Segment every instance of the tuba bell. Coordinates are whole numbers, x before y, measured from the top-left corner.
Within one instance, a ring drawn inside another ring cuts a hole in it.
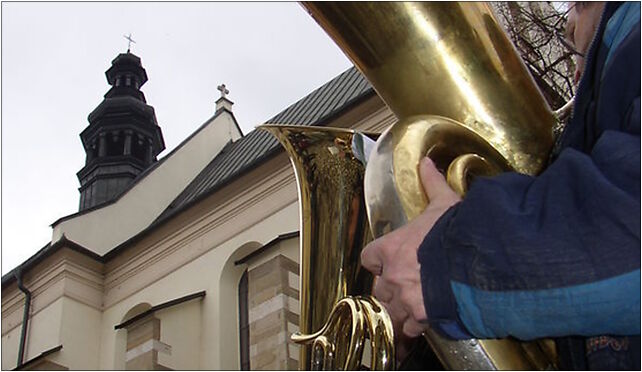
[[[368,295],[372,290],[373,276],[361,267],[359,258],[362,249],[372,238],[367,222],[364,194],[364,176],[365,168],[361,148],[361,135],[349,129],[278,125],[263,125],[258,127],[269,132],[278,139],[287,152],[293,166],[297,180],[300,215],[300,304],[299,333],[292,336],[293,341],[301,344],[299,364],[301,370],[355,370],[360,368],[366,350],[370,351],[370,358],[366,358],[373,370],[393,369],[395,360],[392,322],[382,306],[377,300]]]
[[[301,369],[355,369],[367,343],[371,349],[371,369],[393,368],[394,350],[391,346],[393,334],[389,318],[376,299],[368,297],[373,280],[360,268],[358,253],[371,235],[378,237],[404,225],[423,211],[429,202],[420,181],[417,167],[421,158],[427,154],[445,174],[448,183],[464,197],[474,177],[494,175],[508,170],[536,176],[545,166],[552,144],[552,130],[556,118],[488,5],[483,3],[341,2],[304,2],[303,6],[351,60],[399,120],[381,135],[369,157],[364,175],[355,178],[352,165],[343,162],[340,168],[336,159],[326,159],[321,166],[320,159],[327,156],[328,144],[344,144],[341,159],[354,159],[347,143],[354,142],[355,134],[329,128],[269,128],[287,149],[296,170],[301,210],[301,333],[292,338],[309,346],[302,347]],[[424,338],[445,369],[549,369],[555,367],[555,353],[551,341],[521,342],[512,339],[452,341],[443,338],[429,329]],[[320,185],[317,173],[326,171],[335,169],[332,180],[323,181],[343,185],[335,193],[316,189],[314,198],[328,197],[310,203],[309,185]],[[325,136],[321,157],[308,145]],[[349,205],[354,213],[339,212],[339,205]],[[363,234],[352,229],[361,225]],[[351,183],[352,191],[341,189]],[[361,213],[364,207],[368,222]],[[337,210],[328,215],[327,208]],[[356,201],[363,198],[364,206]]]

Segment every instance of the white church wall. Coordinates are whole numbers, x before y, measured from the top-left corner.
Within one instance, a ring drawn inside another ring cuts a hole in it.
[[[293,261],[298,263],[300,262],[299,245],[299,239],[288,239],[278,243],[278,246],[268,250],[252,258],[248,263],[248,270],[251,270],[271,260],[279,255],[283,255]],[[298,227],[290,232],[299,231]]]
[[[10,286],[2,290],[2,331],[3,341],[5,335],[16,331],[16,329],[20,329],[22,324],[24,313],[24,308],[25,294],[19,290],[15,283]]]
[[[63,349],[59,352],[51,355],[48,359],[57,363],[65,366],[72,370],[94,370],[98,368],[98,363],[100,351],[100,340],[99,333],[101,325],[102,312],[96,309],[69,298],[63,296],[62,301],[62,320],[60,324],[60,339]]]
[[[234,248],[231,254],[227,257],[217,281],[218,299],[218,317],[217,321],[218,327],[217,332],[223,341],[219,343],[220,368],[225,369],[240,369],[239,342],[239,321],[238,314],[239,308],[238,285],[242,276],[246,269],[246,265],[242,264],[238,265],[234,263],[254,250],[260,248],[266,241],[260,242],[254,241],[250,241]],[[249,232],[245,235],[249,237],[256,234],[256,232]]]
[[[128,311],[143,301],[155,305],[163,303],[203,290],[197,281],[192,281],[191,285],[184,285],[182,289],[172,285],[168,280],[162,280],[156,285],[146,289],[104,310],[100,330],[100,355],[98,368],[104,370],[125,369],[125,356],[127,340],[127,331],[123,329],[115,330],[115,326],[123,322]],[[165,309],[158,312],[157,318],[161,318],[161,340],[166,339],[167,328],[172,329],[172,325],[162,319],[163,312],[170,311]],[[201,308],[203,305],[201,300],[196,299],[189,302],[177,305],[175,311],[181,311],[184,306],[195,306]],[[187,319],[189,323],[196,322],[200,324],[201,317]],[[171,323],[175,318],[169,317]],[[189,328],[193,328],[193,323]]]
[[[145,302],[141,303],[139,302],[120,315],[120,318],[114,319],[114,312],[102,311],[101,327],[99,331],[101,350],[99,354],[99,369],[105,369],[105,366],[111,366],[107,369],[118,370],[126,370],[127,330],[122,328],[120,329],[115,329],[114,326],[123,322],[149,309],[152,305]],[[112,332],[108,332],[111,328]]]
[[[64,298],[61,297],[37,313],[32,315],[29,321],[29,325],[26,343],[26,354],[23,359],[23,363],[37,356],[41,353],[62,344],[61,330],[64,304]],[[13,360],[13,369],[16,365],[16,360]]]
[[[205,332],[202,345],[204,351],[201,355],[201,369],[239,369],[238,312],[238,284],[242,274],[245,269],[244,265],[233,266],[235,261],[250,253],[249,251],[242,252],[238,247],[247,247],[245,242],[254,241],[266,244],[280,234],[298,229],[298,206],[295,202],[264,219],[213,250],[201,260],[204,265],[213,260],[218,260],[223,257],[227,258],[225,267],[231,268],[229,270],[221,271],[218,279],[214,278],[213,296],[210,296],[215,314],[207,319],[213,327],[214,332]],[[211,329],[206,325],[203,329]]]
[[[126,370],[126,363],[127,335],[127,331],[123,328],[118,330],[114,330],[114,337],[109,339],[109,346],[113,345],[113,352],[110,356],[102,350],[99,356],[99,368],[104,369],[103,365],[112,365],[111,369],[116,370]],[[105,348],[106,345],[101,342],[101,348]],[[105,340],[101,332],[101,340]],[[107,360],[113,364],[104,362]]]
[[[160,341],[171,348],[169,353],[159,352],[158,357],[158,363],[162,366],[176,370],[194,370],[199,369],[199,360],[201,333],[204,331],[201,326],[202,310],[202,306],[201,301],[191,301],[156,312],[155,316],[160,319],[161,324]]]
[[[269,166],[266,177],[249,174],[243,177],[209,199],[202,202],[151,235],[143,239],[128,251],[121,254],[106,265],[104,303],[106,307],[159,280],[169,273],[194,260],[209,251],[264,220],[268,216],[276,213],[288,205],[296,202],[295,179],[284,156],[275,161],[276,167]]]
[[[270,241],[280,234],[298,230],[298,206],[296,202],[290,202],[287,206],[261,220],[221,244],[212,247],[210,242],[216,241],[217,231],[214,229],[193,242],[196,246],[210,247],[206,253],[105,309],[101,331],[101,348],[100,369],[113,369],[117,366],[112,357],[116,351],[117,341],[117,333],[114,329],[114,325],[119,324],[126,312],[140,302],[145,302],[156,305],[193,293],[205,290],[207,295],[200,300],[174,306],[174,316],[163,319],[161,311],[158,316],[161,320],[161,340],[167,339],[169,345],[174,336],[167,334],[172,329],[181,329],[180,323],[186,319],[182,314],[184,305],[196,306],[200,307],[199,327],[201,331],[198,349],[198,366],[194,369],[238,369],[238,317],[237,284],[245,267],[232,264],[237,260],[248,254],[257,247]],[[167,367],[190,370],[193,360],[184,359],[193,353],[186,351],[179,354],[169,356],[161,355],[159,361],[173,364]],[[257,242],[253,245],[248,245],[248,242]],[[231,265],[231,270],[223,270]],[[189,322],[195,321],[191,317]]]
[[[77,370],[98,369],[98,356],[100,352],[100,345],[99,334],[101,322],[101,312],[95,308],[85,305],[66,297],[60,297],[30,317],[26,341],[26,353],[23,358],[23,363],[29,361],[44,352],[61,345],[63,346],[61,350],[49,355],[47,359],[66,367]],[[2,337],[2,370],[16,368],[21,327],[16,327]]]
[[[100,319],[102,288],[102,265],[75,251],[62,247],[38,264],[33,271],[26,272],[22,277],[24,286],[30,291],[31,297],[26,344],[26,351],[22,362],[27,362],[52,348],[62,345],[63,349],[48,356],[50,361],[64,354],[75,354],[77,348],[73,345],[76,340],[88,337],[81,345],[85,347],[93,343],[97,344],[97,332],[99,328],[99,320],[91,326],[85,323],[90,317],[89,313],[94,314],[94,319]],[[17,284],[13,283],[4,290],[2,308],[3,362],[12,364],[12,368],[16,366],[20,335],[24,313],[25,294],[17,288]],[[66,303],[73,303],[90,310],[79,315],[73,306],[69,307]],[[81,332],[79,337],[65,337],[64,333],[71,328]],[[83,363],[95,368],[97,364],[94,360],[93,364]],[[92,350],[95,360],[96,350]],[[82,327],[76,326],[82,323]]]
[[[161,164],[127,192],[115,203],[59,222],[53,227],[52,244],[61,239],[63,234],[69,239],[101,255],[125,241],[145,228],[166,209],[169,204],[220,151],[231,139],[230,134],[238,138],[230,129],[233,121],[229,113],[223,112],[198,132],[167,158]]]
[[[16,366],[18,357],[19,343],[21,332],[20,327],[16,327],[2,335],[1,351],[1,366],[2,370],[11,370]]]

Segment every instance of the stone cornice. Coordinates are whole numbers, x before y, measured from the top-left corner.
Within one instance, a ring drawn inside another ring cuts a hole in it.
[[[25,286],[29,289],[32,294],[31,316],[35,315],[61,297],[66,296],[86,305],[101,310],[102,306],[103,283],[102,264],[66,246],[62,246],[49,256],[32,268],[24,277]],[[14,283],[4,289],[2,295],[2,334],[5,334],[17,326],[21,324],[24,301],[24,295]]]

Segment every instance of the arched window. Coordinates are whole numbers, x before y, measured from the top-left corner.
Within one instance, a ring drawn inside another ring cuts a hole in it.
[[[122,133],[114,132],[111,135],[111,140],[108,141],[107,148],[107,156],[122,156],[124,153],[124,143],[125,139]]]
[[[116,330],[114,369],[117,370],[126,370],[126,360],[128,333],[126,328],[123,328]],[[150,309],[152,305],[148,303],[139,303],[133,307],[122,317],[121,322],[124,322]]]
[[[231,370],[242,370],[240,352],[241,338],[246,337],[248,346],[242,349],[247,353],[247,358],[251,357],[250,339],[247,331],[243,337],[240,331],[243,327],[242,324],[249,324],[250,318],[249,304],[250,282],[248,266],[239,260],[261,247],[259,242],[247,242],[238,248],[227,258],[218,281],[218,293],[219,297],[217,300],[220,305],[218,315],[217,337],[219,341],[220,369]],[[241,293],[247,293],[247,299],[245,305],[241,305],[242,298]],[[247,274],[246,280],[241,278]],[[241,311],[242,306],[246,309]]]
[[[239,331],[240,363],[240,370],[250,370],[250,344],[249,321],[248,298],[248,271],[246,270],[243,274],[238,285],[239,297],[238,301],[239,305]]]
[[[146,161],[147,153],[146,139],[140,134],[133,137],[132,140],[132,155],[136,158],[144,162]]]

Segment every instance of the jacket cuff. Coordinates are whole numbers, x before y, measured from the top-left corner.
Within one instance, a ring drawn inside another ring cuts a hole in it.
[[[457,311],[457,304],[450,283],[449,261],[445,250],[442,244],[443,237],[451,221],[456,213],[458,205],[455,205],[443,214],[424,239],[418,250],[418,260],[420,264],[422,291],[424,303],[429,325],[444,336],[453,339],[468,339],[473,338],[459,318]]]

